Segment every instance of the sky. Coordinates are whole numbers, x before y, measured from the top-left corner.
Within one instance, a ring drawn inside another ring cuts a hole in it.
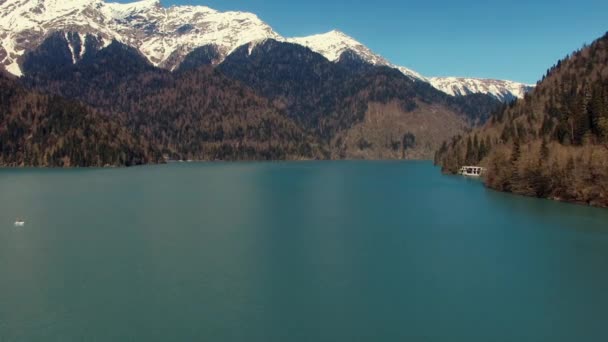
[[[392,62],[415,70],[426,76],[455,76],[505,79],[527,83],[535,83],[545,73],[547,69],[569,53],[598,38],[608,31],[608,0],[516,0],[512,1],[478,0],[443,1],[429,0],[315,0],[297,1],[283,0],[160,0],[164,6],[177,5],[204,5],[221,11],[234,10],[253,12],[280,34],[287,37],[311,35],[337,29],[353,37]]]

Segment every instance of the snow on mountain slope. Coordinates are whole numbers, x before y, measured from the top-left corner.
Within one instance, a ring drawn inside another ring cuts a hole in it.
[[[425,77],[410,69],[392,64],[383,57],[377,54],[353,38],[337,30],[334,30],[326,33],[303,37],[299,37],[287,39],[290,42],[305,46],[322,55],[332,62],[337,62],[343,53],[350,50],[367,62],[373,65],[392,67],[398,69],[404,74],[415,79],[423,81],[427,81]]]
[[[20,75],[21,71],[17,62],[19,57],[26,51],[35,47],[41,43],[47,34],[69,28],[73,31],[80,31],[84,34],[89,32],[104,35],[105,40],[116,34],[90,17],[78,14],[86,11],[93,1],[86,0],[6,0],[0,4],[0,61],[8,71],[16,75]]]
[[[288,39],[286,41],[305,46],[318,53],[321,54],[329,60],[333,62],[337,61],[344,52],[348,50],[351,50],[355,52],[365,60],[374,65],[384,65],[389,63],[384,58],[376,54],[362,44],[351,37],[337,30],[334,30],[329,32],[305,37],[296,37]]]
[[[434,77],[429,79],[432,86],[452,96],[463,96],[475,93],[482,93],[491,95],[504,102],[509,101],[515,98],[523,98],[526,93],[534,88],[534,86],[511,81],[487,79],[466,78],[448,77]]]
[[[83,57],[87,38],[90,34],[105,47],[114,39],[136,48],[154,65],[171,70],[175,69],[191,51],[199,47],[210,46],[218,50],[219,62],[241,45],[250,44],[251,50],[257,42],[272,39],[303,45],[336,63],[347,50],[352,52],[371,65],[394,67],[413,79],[429,83],[439,90],[455,96],[477,93],[490,94],[504,101],[516,97],[522,97],[531,86],[508,81],[456,78],[427,78],[411,69],[393,64],[351,37],[337,30],[311,36],[286,39],[281,36],[254,14],[243,12],[220,12],[205,6],[179,6],[163,7],[159,0],[142,0],[126,4],[105,2],[101,0],[0,0],[0,65],[13,75],[22,75],[20,61],[24,53],[37,47],[53,32],[73,33],[68,41],[75,63]],[[79,38],[74,40],[74,34]]]
[[[175,68],[187,54],[197,47],[208,45],[216,45],[223,58],[238,47],[251,41],[270,38],[283,39],[254,14],[242,12],[219,12],[204,6],[175,6],[163,8],[158,0],[144,0],[127,4],[115,3],[107,3],[101,0],[6,0],[0,3],[0,63],[4,65],[9,72],[20,76],[19,58],[27,51],[36,47],[50,34],[57,31],[76,32],[84,37],[87,33],[94,34],[106,45],[114,39],[137,48],[155,65],[171,69]]]
[[[443,77],[427,78],[416,72],[408,68],[396,65],[390,62],[351,37],[339,31],[334,30],[323,34],[288,39],[287,41],[309,47],[312,50],[325,56],[328,60],[336,62],[345,51],[352,51],[368,63],[375,65],[387,66],[395,68],[411,78],[429,83],[437,89],[453,96],[463,96],[475,93],[482,93],[491,95],[502,101],[506,101],[516,98],[522,98],[533,86],[510,81],[486,79]]]

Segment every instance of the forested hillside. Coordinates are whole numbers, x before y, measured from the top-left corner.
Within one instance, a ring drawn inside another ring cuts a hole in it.
[[[502,191],[608,207],[608,33],[596,41],[560,61],[548,71],[535,90],[524,98],[496,112],[485,126],[466,135],[445,143],[436,155],[436,162],[447,172],[455,173],[461,165],[480,164],[488,168],[485,182],[489,187]]]
[[[153,66],[137,49],[114,41],[104,48],[97,38],[87,34],[83,44],[79,35],[59,32],[50,35],[39,47],[24,54],[21,66],[25,74],[18,81],[33,93],[50,94],[50,99],[76,104],[105,120],[104,124],[121,126],[121,136],[137,137],[132,144],[146,150],[131,158],[118,157],[116,151],[110,153],[108,164],[124,165],[171,159],[216,160],[347,159],[428,159],[443,140],[463,132],[469,127],[484,122],[500,102],[488,95],[450,96],[435,89],[427,83],[415,80],[392,68],[374,66],[346,53],[337,64],[303,46],[271,40],[241,46],[218,66],[218,48],[212,45],[200,47],[185,57],[182,67],[173,72]],[[86,157],[74,156],[69,162],[30,157],[23,152],[17,153],[5,164],[18,165],[90,165],[94,151],[82,150]],[[22,150],[23,141],[15,141],[11,135],[4,145],[13,145],[13,152]],[[64,134],[71,134],[73,127],[66,127]],[[47,129],[40,132],[46,139]],[[88,150],[88,145],[76,145]]]
[[[259,94],[271,100],[274,106],[282,109],[287,115],[328,146],[333,158],[393,159],[404,158],[429,159],[443,139],[464,131],[469,125],[485,122],[491,112],[499,106],[499,102],[490,96],[479,94],[461,97],[452,97],[435,89],[427,83],[415,80],[392,68],[369,65],[347,51],[338,63],[332,63],[319,54],[299,45],[269,39],[256,45],[240,47],[218,66],[220,72],[251,87]],[[404,137],[415,135],[416,143],[403,143]]]
[[[70,59],[69,35],[53,34],[37,49],[26,54],[23,62],[25,73],[22,82],[32,89],[78,100],[122,118],[130,132],[157,147],[165,157],[197,160],[357,158],[374,159],[429,158],[442,140],[462,132],[468,125],[484,121],[499,102],[488,95],[452,97],[436,90],[426,83],[415,81],[392,68],[356,65],[364,62],[345,59],[338,63],[332,63],[319,54],[299,45],[268,40],[253,46],[246,45],[238,49],[216,68],[217,50],[216,46],[203,46],[185,57],[183,65],[175,72],[153,67],[137,50],[115,41],[101,50],[93,37],[86,38],[89,45],[76,63]],[[417,142],[404,142],[404,136]],[[381,120],[368,120],[373,115]]]
[[[57,96],[44,95],[24,89],[15,81],[0,73],[0,166],[125,166],[158,162],[161,158],[160,151],[140,137],[134,136],[125,126],[125,122],[118,117],[110,116],[74,101],[69,101]]]
[[[165,156],[174,159],[217,160],[263,160],[324,158],[328,152],[323,153],[314,139],[271,105],[269,101],[255,94],[248,88],[224,76],[213,68],[205,66],[175,73],[153,67],[134,49],[114,41],[106,48],[99,51],[93,50],[76,64],[57,68],[49,67],[27,74],[23,82],[35,89],[78,100],[122,118],[128,130],[160,149]],[[50,38],[59,40],[58,44],[62,44],[61,36]],[[31,54],[25,57],[27,61],[37,55]]]

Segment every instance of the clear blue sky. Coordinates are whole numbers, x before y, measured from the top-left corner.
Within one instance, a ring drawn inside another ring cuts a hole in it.
[[[325,32],[335,28],[345,32],[393,62],[413,69],[427,76],[463,76],[506,79],[530,83],[536,82],[550,66],[565,55],[603,35],[608,29],[608,0],[515,0],[511,1],[479,0],[442,1],[428,0],[407,1],[403,0],[312,0],[301,1],[281,0],[160,0],[165,7],[175,4],[205,5],[218,10],[237,10],[254,12],[283,36],[299,36]]]

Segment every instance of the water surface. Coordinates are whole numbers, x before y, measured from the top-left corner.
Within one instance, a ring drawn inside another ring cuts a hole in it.
[[[479,182],[440,174],[429,162],[308,162],[304,163],[245,163],[179,164],[121,169],[77,170],[0,170],[0,341],[387,341],[608,341],[608,211],[487,191]],[[12,226],[18,216],[27,221],[23,229]]]

